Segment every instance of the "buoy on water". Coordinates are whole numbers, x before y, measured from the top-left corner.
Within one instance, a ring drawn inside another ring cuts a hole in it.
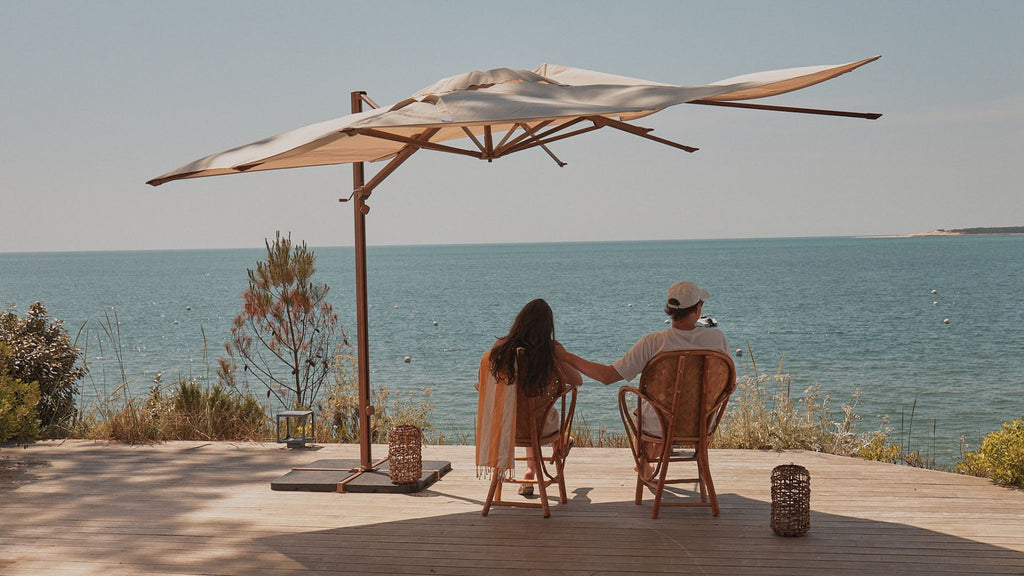
[[[936,289],[932,289],[931,292],[931,294],[937,294],[937,290]]]
[[[436,320],[432,322],[433,327],[434,326],[438,326],[438,322]]]
[[[404,358],[404,362],[407,363],[411,363],[411,357],[409,356],[405,356]]]
[[[951,322],[949,318],[945,318],[943,321],[944,324],[950,324],[950,322]]]
[[[738,348],[738,349],[735,350],[735,354],[737,357],[742,356],[743,356],[743,350]]]

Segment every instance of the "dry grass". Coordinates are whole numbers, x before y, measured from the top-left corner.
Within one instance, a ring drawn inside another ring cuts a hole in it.
[[[737,387],[713,441],[713,446],[719,448],[764,449],[802,449],[848,456],[857,454],[860,440],[853,430],[860,419],[855,410],[859,404],[860,392],[855,389],[848,403],[841,405],[839,412],[834,412],[830,396],[822,393],[820,384],[816,383],[804,390],[802,397],[794,398],[791,392],[792,378],[790,374],[779,374],[773,377],[762,375],[756,378],[745,376],[738,379]]]
[[[146,399],[119,396],[122,387],[106,402],[90,411],[81,426],[80,433],[82,437],[129,443],[147,443],[174,440],[263,440],[270,437],[269,421],[261,404],[252,395],[225,390],[219,384],[204,388],[193,380],[182,380],[169,388],[152,387]]]

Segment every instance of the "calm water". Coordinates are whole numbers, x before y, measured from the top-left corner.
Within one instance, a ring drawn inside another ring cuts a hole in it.
[[[1024,413],[1024,296],[1024,236],[892,239],[841,238],[369,248],[371,384],[403,390],[433,388],[435,426],[449,434],[471,431],[475,409],[473,383],[480,354],[505,332],[518,309],[531,298],[545,297],[555,310],[558,338],[572,351],[597,361],[612,362],[643,334],[664,328],[662,304],[666,287],[679,279],[692,279],[712,292],[704,311],[718,320],[732,347],[752,350],[759,372],[791,372],[798,390],[819,381],[838,407],[856,387],[863,391],[862,429],[874,429],[881,414],[892,415],[891,424],[907,433],[913,408],[913,446],[944,456],[964,434],[974,446],[983,434]],[[263,257],[263,250],[205,251],[0,254],[0,303],[16,302],[22,313],[29,303],[40,299],[74,336],[80,329],[94,368],[84,387],[84,401],[104,384],[120,382],[99,321],[116,310],[126,370],[137,391],[146,390],[156,374],[204,376],[222,354],[231,320],[239,312],[248,269]],[[331,296],[347,333],[355,335],[352,259],[351,248],[317,248],[319,280],[332,286]],[[580,411],[591,421],[617,429],[616,388],[590,382],[581,396]],[[749,353],[736,358],[739,374],[754,374]]]

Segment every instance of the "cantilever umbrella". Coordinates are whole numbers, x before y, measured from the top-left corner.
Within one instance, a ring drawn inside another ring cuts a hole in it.
[[[539,146],[561,166],[565,165],[546,146],[554,141],[609,127],[693,153],[698,149],[651,135],[651,130],[628,123],[676,104],[685,103],[876,119],[880,114],[775,106],[740,102],[784,94],[823,82],[877,60],[878,56],[846,64],[785,69],[744,75],[705,85],[678,86],[546,63],[533,71],[502,68],[470,72],[444,79],[393,105],[379,108],[362,92],[352,92],[352,114],[301,128],[202,158],[147,182],[153,186],[180,179],[288,168],[353,163],[353,190],[352,197],[354,212],[361,459],[360,471],[371,470],[369,361],[365,245],[365,216],[369,209],[365,202],[375,188],[414,153],[421,149],[458,154],[488,161]],[[365,181],[363,162],[388,161],[369,181]],[[467,139],[464,147],[451,146],[448,141]],[[364,102],[373,108],[363,112]]]

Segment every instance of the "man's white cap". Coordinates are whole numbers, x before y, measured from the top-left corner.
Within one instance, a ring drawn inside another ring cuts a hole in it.
[[[695,305],[700,301],[709,298],[709,292],[699,287],[691,281],[682,281],[674,284],[668,289],[667,296],[667,307],[671,309],[684,309],[689,308]]]

